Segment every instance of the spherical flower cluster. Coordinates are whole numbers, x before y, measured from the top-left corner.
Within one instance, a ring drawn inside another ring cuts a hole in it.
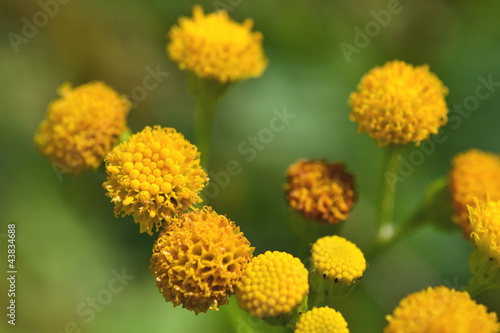
[[[469,207],[472,232],[471,236],[477,250],[490,260],[500,264],[500,201],[493,201],[488,199],[486,202],[482,201],[481,202],[476,198],[474,198],[474,205]]]
[[[219,215],[208,206],[201,210],[183,214],[179,219],[162,230],[153,248],[150,268],[156,279],[156,284],[167,302],[171,302],[176,306],[180,305],[196,313],[205,312],[209,309],[217,309],[221,305],[227,304],[227,298],[234,293],[235,285],[240,279],[251,257],[254,250],[239,228],[224,215]]]
[[[187,141],[182,134],[176,132],[175,129],[156,127],[146,127],[143,131],[131,136],[128,141],[117,145],[106,157],[106,171],[108,175],[108,179],[103,185],[115,206],[115,215],[133,215],[135,222],[140,224],[140,232],[146,232],[152,236],[154,225],[157,231],[164,220],[169,221],[181,213],[188,211],[194,204],[202,201],[199,194],[206,184],[207,175],[200,166],[200,157],[196,147]]]
[[[467,151],[456,155],[452,161],[452,168],[450,172],[449,178],[451,194],[455,213],[453,217],[454,222],[460,225],[466,238],[470,240],[471,227],[467,205],[472,205],[474,196],[483,199],[487,193],[492,201],[500,200],[500,157],[496,154],[484,152],[476,149],[471,149]]]
[[[309,290],[308,279],[308,272],[300,260],[287,253],[275,251],[273,252],[268,251],[253,258],[247,267],[242,278],[237,285],[236,294],[239,306],[243,309],[249,312],[253,316],[258,318],[275,317],[282,315],[290,314],[293,310],[301,304]]]
[[[438,287],[432,288],[411,294],[402,300],[392,314],[386,317],[389,323],[384,329],[384,333],[419,333],[432,332],[455,333],[498,333],[500,329],[495,312],[487,313],[486,306],[475,303],[467,292],[462,292],[442,286]]]
[[[102,82],[96,81],[73,88],[70,83],[65,83],[58,88],[60,98],[51,102],[48,108],[46,118],[40,125],[34,139],[36,145],[40,152],[49,157],[57,168],[64,172],[71,172],[77,174],[85,170],[97,169],[102,162],[105,156],[117,142],[120,134],[126,127],[126,118],[131,105],[127,98],[119,95],[111,88]]]
[[[180,69],[190,71],[200,78],[215,79],[222,83],[237,81],[260,76],[268,64],[262,48],[262,33],[251,33],[253,22],[249,19],[245,20],[243,24],[238,24],[230,19],[226,11],[221,11],[205,15],[201,6],[194,6],[193,11],[193,18],[180,18],[179,26],[175,26],[170,30],[169,35],[171,41],[167,46],[167,50],[172,60],[179,64]]]
[[[312,245],[311,256],[314,273],[322,276],[323,278],[335,281],[335,283],[347,284],[348,285],[352,284],[361,278],[366,268],[366,260],[361,250],[353,243],[342,237],[335,236],[327,236],[319,239]]]
[[[300,319],[296,325],[294,333],[348,333],[347,323],[340,312],[328,307],[322,307],[318,308],[314,307],[313,309],[306,312],[300,317]]]
[[[350,119],[358,123],[358,132],[365,132],[371,137],[376,140],[379,146],[396,145],[404,145],[410,142],[414,142],[418,146],[422,140],[426,140],[432,134],[437,134],[440,127],[447,123],[447,115],[448,109],[444,97],[448,94],[448,90],[435,74],[431,73],[427,65],[418,67],[414,67],[401,61],[387,62],[383,67],[376,67],[363,77],[357,87],[357,91],[350,95],[349,104],[351,110]]]
[[[341,163],[329,163],[323,160],[319,161],[307,160],[300,160],[290,166],[286,174],[286,183],[284,187],[288,203],[291,208],[305,217],[334,224],[347,219],[352,208],[356,200],[355,183],[354,176],[346,170],[345,164]]]

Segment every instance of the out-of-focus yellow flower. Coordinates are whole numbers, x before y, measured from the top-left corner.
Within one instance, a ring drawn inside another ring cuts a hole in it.
[[[452,167],[449,177],[450,186],[454,209],[455,213],[452,220],[460,226],[466,238],[470,240],[471,230],[472,232],[467,205],[473,205],[473,197],[484,198],[487,193],[492,201],[500,200],[500,157],[496,154],[484,152],[476,149],[472,149],[456,155],[452,161]]]
[[[175,129],[157,127],[146,127],[143,131],[131,136],[128,141],[117,145],[106,157],[106,171],[108,175],[108,179],[103,185],[115,206],[115,215],[133,215],[135,222],[140,224],[140,232],[146,232],[152,236],[154,225],[157,231],[164,220],[168,222],[179,214],[188,211],[194,204],[202,201],[199,194],[207,182],[207,175],[200,166],[200,157],[196,147],[187,141],[181,133],[177,133]]]
[[[347,327],[347,323],[340,312],[328,307],[324,307],[316,308],[316,307],[311,310],[304,313],[296,325],[294,333],[350,333]]]
[[[428,139],[431,134],[437,134],[440,127],[447,123],[447,114],[448,110],[445,100],[448,90],[435,74],[431,73],[427,65],[416,67],[397,60],[387,63],[381,67],[376,67],[363,77],[357,87],[357,91],[350,95],[349,104],[351,110],[350,119],[358,123],[358,132],[365,132],[371,137],[376,140],[379,146],[396,145],[404,145],[412,141],[418,146],[421,141]]]
[[[237,285],[236,294],[239,306],[250,313],[254,317],[266,319],[271,324],[281,324],[287,321],[287,316],[293,317],[295,310],[299,308],[303,302],[309,290],[308,279],[308,272],[300,260],[287,253],[275,251],[273,252],[268,251],[252,259],[246,269],[242,278]],[[277,322],[272,322],[271,318],[278,318]]]
[[[179,25],[172,28],[169,33],[170,42],[167,46],[167,50],[172,60],[178,63],[180,69],[188,71],[201,78],[215,79],[222,83],[237,81],[260,76],[268,64],[262,48],[262,33],[251,33],[253,22],[249,18],[241,24],[235,22],[230,19],[226,11],[220,11],[205,15],[201,6],[194,6],[193,11],[193,18],[179,18]]]
[[[34,139],[37,147],[41,153],[49,157],[58,168],[65,172],[72,172],[77,174],[84,170],[97,169],[102,162],[105,156],[117,142],[120,134],[126,127],[126,118],[131,105],[127,98],[119,95],[111,88],[102,82],[96,81],[73,88],[70,83],[64,83],[58,88],[58,92],[61,97],[51,102],[48,108],[46,118],[40,125]]]
[[[339,284],[349,286],[353,284],[361,278],[366,268],[366,260],[361,250],[353,243],[342,237],[334,235],[335,236],[327,236],[319,239],[313,244],[311,252],[311,260],[313,273],[324,279],[328,279],[335,284]]]
[[[155,277],[157,286],[167,302],[171,302],[176,306],[181,305],[197,314],[212,309],[218,310],[218,306],[227,304],[227,298],[234,293],[235,285],[240,279],[252,255],[254,249],[237,226],[224,215],[219,215],[209,207],[203,207],[205,209],[181,215],[179,219],[165,228],[160,234],[153,248],[150,268]]]
[[[487,308],[483,305],[478,304],[472,300],[467,292],[456,291],[443,286],[439,286],[411,294],[402,300],[391,315],[385,316],[389,323],[384,329],[384,333],[423,333],[432,332],[455,333],[498,333],[500,330],[500,326],[497,320],[497,315],[493,312],[487,314]]]
[[[356,200],[355,183],[354,176],[346,170],[345,164],[341,163],[329,163],[323,160],[319,161],[307,160],[300,160],[290,166],[286,174],[286,183],[284,186],[287,200],[291,208],[307,218],[334,224],[347,219],[352,208]]]

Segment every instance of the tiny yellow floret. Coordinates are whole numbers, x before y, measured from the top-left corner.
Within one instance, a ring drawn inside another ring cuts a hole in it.
[[[346,170],[346,165],[342,163],[329,163],[323,160],[318,161],[310,160],[299,160],[290,166],[286,173],[286,182],[284,186],[287,201],[291,209],[295,210],[303,216],[307,218],[325,222],[332,224],[336,224],[347,219],[352,208],[356,200],[355,180],[353,175]]]
[[[261,254],[251,260],[237,286],[236,293],[238,304],[241,308],[247,311],[253,316],[259,318],[277,317],[281,315],[286,315],[292,313],[295,308],[300,306],[308,292],[309,288],[308,281],[308,272],[300,260],[287,253],[275,251],[273,252],[268,251],[263,254]]]
[[[341,313],[329,307],[322,307],[318,308],[314,307],[313,309],[306,312],[300,317],[300,319],[296,325],[294,333],[349,333],[348,325]]]
[[[500,158],[497,154],[485,152],[475,149],[471,149],[456,155],[452,161],[452,168],[449,175],[450,189],[455,213],[453,217],[453,221],[458,224],[461,228],[465,237],[469,239],[472,230],[467,206],[473,204],[473,197],[484,198],[487,193],[490,199],[494,201],[500,200]]]
[[[96,170],[103,161],[105,156],[117,142],[120,134],[126,127],[126,118],[131,105],[125,96],[121,96],[111,88],[102,82],[94,81],[74,88],[68,83],[64,83],[58,88],[58,92],[61,97],[51,102],[48,107],[46,118],[40,125],[34,139],[36,145],[39,151],[50,158],[56,168],[63,172],[78,174],[85,170]]]
[[[174,306],[181,305],[197,314],[212,309],[218,310],[219,306],[227,304],[227,298],[233,294],[236,284],[240,279],[252,255],[254,249],[237,226],[224,215],[219,215],[209,207],[205,207],[201,210],[181,215],[180,218],[162,230],[153,248],[150,269],[155,277],[157,286],[167,302],[172,302]]]
[[[361,278],[366,268],[366,260],[361,250],[353,243],[342,237],[334,235],[335,236],[328,236],[318,239],[312,246],[311,256],[314,273],[320,275],[324,278],[335,281],[337,283],[349,285],[354,283]]]
[[[349,105],[351,110],[350,119],[358,123],[358,132],[364,132],[377,141],[378,145],[382,147],[389,145],[403,145],[413,142],[417,146],[424,140],[428,139],[431,134],[437,134],[440,127],[447,123],[447,114],[448,110],[445,99],[448,90],[435,74],[431,73],[427,65],[415,67],[404,62],[395,60],[387,63],[381,67],[376,67],[363,77],[357,87],[357,91],[350,94]]]
[[[383,333],[425,333],[429,332],[444,333],[496,333],[500,332],[500,326],[498,322],[496,312],[487,313],[487,308],[471,299],[469,293],[454,290],[443,286],[439,286],[411,294],[402,300],[391,315],[387,315],[386,319],[389,323],[384,329]]]
[[[131,136],[129,140],[118,145],[106,156],[106,171],[108,175],[108,179],[103,185],[115,206],[115,215],[132,215],[136,223],[140,223],[140,232],[146,232],[151,235],[158,230],[165,220],[168,224],[172,219],[187,211],[202,200],[199,194],[207,182],[207,175],[200,165],[200,155],[196,147],[187,141],[182,134],[175,131],[175,129],[156,126],[154,128],[146,127],[143,131]],[[171,150],[170,157],[165,159],[158,154],[161,148]],[[157,162],[151,162],[152,157]]]
[[[167,51],[171,59],[177,63],[180,69],[188,71],[203,79],[215,79],[222,83],[237,81],[260,76],[268,64],[262,48],[262,33],[251,33],[253,22],[249,18],[241,24],[235,22],[229,18],[227,12],[223,10],[205,15],[201,6],[194,6],[193,11],[192,19],[183,17],[179,19],[179,25],[172,27],[168,35],[171,42],[167,45]]]

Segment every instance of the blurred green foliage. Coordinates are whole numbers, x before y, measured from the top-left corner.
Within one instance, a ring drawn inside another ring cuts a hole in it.
[[[17,327],[7,326],[4,314],[0,326],[2,332],[103,332],[107,331],[146,332],[283,332],[250,318],[232,299],[229,306],[198,316],[164,302],[148,269],[153,237],[140,233],[131,218],[114,219],[112,205],[102,189],[104,174],[85,173],[78,177],[66,174],[60,179],[48,160],[37,153],[32,139],[58,86],[67,80],[75,85],[98,79],[104,81],[121,93],[130,95],[135,86],[141,85],[148,65],[170,74],[131,111],[128,123],[134,132],[155,124],[174,127],[193,140],[195,99],[186,91],[184,76],[167,57],[165,50],[167,32],[180,16],[190,16],[194,1],[71,1],[58,6],[58,12],[16,49],[8,38],[10,32],[22,36],[22,27],[43,9],[38,1],[6,1],[1,2],[0,76],[2,80],[0,115],[1,185],[0,234],[6,233],[7,223],[17,223]],[[448,104],[453,114],[455,105],[474,93],[480,76],[500,82],[500,3],[496,1],[437,0],[401,1],[402,12],[391,16],[390,22],[347,62],[339,46],[343,42],[354,45],[355,27],[364,31],[366,23],[375,20],[371,11],[386,9],[390,1],[364,0],[352,2],[281,0],[219,0],[231,7],[230,16],[238,21],[253,17],[255,30],[262,32],[270,65],[262,77],[237,84],[219,106],[213,128],[212,175],[224,170],[229,160],[237,160],[243,170],[209,202],[217,212],[226,214],[240,226],[259,254],[267,250],[281,250],[296,254],[296,238],[290,230],[282,188],[286,167],[299,158],[321,158],[346,162],[357,178],[359,200],[342,233],[364,249],[374,229],[376,199],[382,152],[368,136],[356,134],[356,124],[349,122],[347,98],[366,71],[389,60],[400,59],[416,65],[427,63],[449,89]],[[384,316],[392,311],[401,298],[414,291],[443,284],[458,287],[469,280],[468,257],[472,247],[457,232],[443,233],[426,226],[371,263],[357,290],[336,305],[348,322],[351,332],[380,332],[385,323]],[[447,173],[453,155],[472,147],[499,152],[500,89],[496,88],[456,130],[447,125],[443,130],[447,137],[398,188],[396,216],[403,217],[418,205],[427,183]],[[275,109],[284,109],[297,117],[250,161],[237,150],[239,145],[268,125]],[[79,314],[77,309],[91,309],[85,302],[107,288],[114,271],[123,270],[135,278],[92,316]],[[481,295],[477,300],[500,314],[499,290]],[[215,10],[213,0],[199,2],[207,12]],[[1,290],[2,309],[6,307],[5,287]],[[2,253],[6,253],[6,240],[0,237]],[[2,254],[2,268],[7,256]]]

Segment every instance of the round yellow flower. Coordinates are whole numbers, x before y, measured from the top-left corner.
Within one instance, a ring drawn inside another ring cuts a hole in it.
[[[126,118],[131,105],[127,98],[119,95],[111,88],[102,82],[96,81],[73,88],[70,83],[65,83],[58,88],[58,92],[61,97],[51,102],[48,108],[46,118],[40,125],[34,139],[36,145],[40,152],[49,157],[57,168],[64,172],[71,172],[77,174],[84,170],[97,169],[102,162],[105,156],[117,142],[120,134],[126,127]]]
[[[287,253],[275,251],[273,252],[268,251],[252,259],[246,269],[243,276],[237,285],[236,294],[239,306],[243,309],[249,312],[253,316],[259,318],[278,317],[282,315],[291,314],[295,308],[300,306],[309,290],[308,279],[308,272],[300,260]]]
[[[226,11],[220,11],[205,15],[201,6],[194,6],[193,11],[193,18],[180,18],[179,25],[172,28],[169,33],[170,42],[167,46],[167,50],[172,60],[178,63],[180,69],[190,71],[200,78],[215,79],[222,83],[237,81],[260,76],[268,64],[262,48],[262,33],[251,33],[253,22],[249,18],[240,25],[229,18]]]
[[[168,226],[161,232],[153,248],[150,268],[155,277],[157,286],[167,302],[171,302],[176,306],[180,305],[196,313],[205,312],[209,309],[217,310],[219,306],[228,303],[227,298],[234,293],[234,289],[248,263],[254,250],[237,226],[224,215],[219,215],[209,207],[203,207],[205,209],[181,215],[179,219]]]
[[[467,205],[472,205],[474,197],[484,198],[487,193],[492,201],[500,200],[500,157],[496,154],[484,152],[476,149],[471,149],[467,151],[456,155],[452,161],[452,168],[449,175],[450,187],[453,203],[455,213],[453,217],[454,222],[460,226],[466,238],[470,240],[471,227]]]
[[[313,309],[304,313],[300,318],[299,322],[296,324],[295,333],[348,333],[347,323],[340,312],[328,307],[322,307],[318,308],[314,307]]]
[[[361,278],[366,268],[366,260],[361,250],[353,243],[342,237],[334,235],[335,236],[327,236],[319,239],[313,244],[311,253],[312,265],[314,274],[317,274],[336,283],[351,285]]]
[[[428,139],[431,134],[437,134],[440,127],[447,123],[447,114],[448,110],[445,100],[448,90],[435,74],[431,73],[427,65],[414,67],[401,61],[387,62],[383,67],[376,67],[363,77],[357,87],[357,91],[350,95],[349,104],[351,111],[350,120],[358,122],[358,132],[365,132],[371,137],[376,140],[379,146],[396,145],[404,145],[412,141],[418,146],[421,141]]]
[[[107,191],[106,195],[115,203],[115,215],[133,215],[135,222],[140,224],[140,232],[146,232],[152,236],[154,225],[157,231],[164,220],[168,222],[179,214],[188,211],[194,204],[202,201],[199,194],[207,182],[207,175],[200,166],[200,157],[196,147],[187,141],[181,133],[177,133],[175,129],[157,127],[146,127],[142,132],[132,135],[127,142],[123,142],[114,148],[105,158],[108,178],[103,185]]]
[[[347,219],[356,199],[355,185],[354,176],[346,170],[345,164],[341,163],[329,163],[323,160],[319,161],[307,160],[300,160],[290,166],[286,174],[286,183],[284,187],[288,203],[291,208],[307,218],[335,224]]]
[[[480,201],[476,198],[474,198],[474,205],[469,207],[472,232],[471,236],[478,251],[482,253],[492,261],[496,261],[500,265],[500,201],[493,201],[488,198],[487,201]]]
[[[441,286],[440,287],[432,288],[411,294],[402,300],[392,314],[386,317],[389,323],[384,329],[384,333],[422,333],[431,332],[454,333],[498,333],[500,330],[500,326],[497,320],[497,315],[493,312],[487,314],[487,308],[483,305],[478,304],[472,300],[467,292],[461,292]]]

